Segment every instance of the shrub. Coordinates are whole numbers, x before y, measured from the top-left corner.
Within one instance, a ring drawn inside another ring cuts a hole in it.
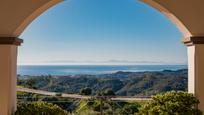
[[[62,96],[62,93],[56,93],[55,96],[60,97]]]
[[[186,92],[179,92],[171,91],[173,92],[168,92],[163,94],[159,94],[153,97],[153,100],[152,100],[146,104],[143,105],[140,109],[139,115],[201,115],[202,113],[201,111],[196,108],[196,107],[199,103],[199,99],[198,101],[193,95]]]
[[[104,96],[115,96],[115,94],[113,90],[112,89],[108,89],[104,91]]]
[[[80,94],[83,95],[91,95],[92,93],[92,89],[91,89],[87,87],[82,89],[81,88]]]
[[[111,89],[105,89],[107,90],[99,91],[97,94],[97,96],[115,96],[115,94],[113,90]]]
[[[128,112],[128,114],[131,114],[137,113],[139,110],[137,109],[141,106],[137,103],[132,103],[125,105],[122,110],[123,112],[122,111],[123,115],[127,114],[126,112]]]
[[[41,102],[34,102],[32,103],[19,103],[17,107],[17,112],[16,110],[15,115],[68,115],[68,112],[62,109],[56,105],[50,104],[51,103]]]

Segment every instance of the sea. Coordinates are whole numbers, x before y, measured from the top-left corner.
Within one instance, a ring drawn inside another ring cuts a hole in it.
[[[42,75],[70,75],[87,74],[94,75],[101,74],[105,74],[114,73],[119,71],[128,72],[138,72],[151,71],[155,71],[172,70],[187,69],[187,65],[18,65],[17,70],[18,75],[31,75],[35,76]]]

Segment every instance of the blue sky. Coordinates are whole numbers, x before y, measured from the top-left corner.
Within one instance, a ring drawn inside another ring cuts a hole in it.
[[[152,8],[136,0],[67,0],[51,8],[31,23],[22,34],[20,38],[24,39],[24,43],[19,49],[19,53],[18,64],[92,64],[132,64],[136,63],[155,64],[186,64],[187,60],[186,51],[186,47],[181,42],[182,35],[176,27],[164,16]]]

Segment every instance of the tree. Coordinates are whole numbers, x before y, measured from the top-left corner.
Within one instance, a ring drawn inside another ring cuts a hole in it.
[[[111,89],[105,89],[107,90],[102,90],[97,92],[97,96],[115,96],[115,94],[113,90]]]
[[[36,89],[36,87],[34,86],[36,82],[37,81],[33,78],[31,78],[27,80],[26,85],[29,87],[27,88],[31,88]]]
[[[136,113],[140,110],[137,109],[141,106],[137,103],[130,103],[128,104],[127,104],[123,107],[122,112],[123,115],[127,115],[126,114],[130,115],[131,113],[131,115]],[[127,112],[128,112],[128,113],[127,114]]]
[[[112,89],[108,89],[104,91],[103,94],[105,96],[115,96],[115,94],[113,90]]]
[[[92,93],[92,89],[87,87],[82,89],[81,88],[80,94],[83,95],[91,95]]]
[[[199,100],[194,97],[193,94],[190,94],[186,92],[180,92],[172,91],[162,94],[158,94],[152,98],[152,100],[146,104],[145,104],[141,107],[139,111],[139,115],[200,115],[203,113],[198,109],[195,107],[199,104]]]

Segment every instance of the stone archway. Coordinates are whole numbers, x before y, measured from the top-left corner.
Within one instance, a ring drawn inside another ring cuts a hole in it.
[[[0,0],[0,17],[1,15],[0,24],[0,50],[1,54],[0,59],[0,103],[0,113],[6,115],[11,114],[16,108],[16,74],[17,46],[21,44],[22,40],[18,39],[19,36],[28,25],[36,18],[41,14],[51,7],[64,0],[37,0],[39,1],[27,0],[16,1],[10,0]],[[202,91],[202,81],[204,81],[204,70],[203,72],[204,64],[204,44],[204,14],[203,16],[204,8],[204,1],[202,0],[148,0],[141,0],[145,3],[160,11],[160,12],[168,17],[180,30],[183,34],[184,38],[184,42],[188,47],[188,53],[189,77],[188,88],[190,93],[194,93],[196,97],[201,101],[199,108],[204,111],[204,91]]]

